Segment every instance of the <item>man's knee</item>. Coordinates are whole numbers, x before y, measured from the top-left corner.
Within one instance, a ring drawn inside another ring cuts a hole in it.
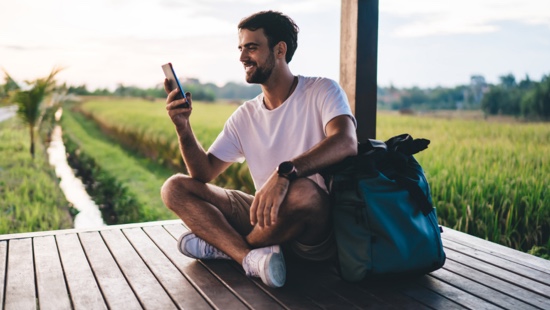
[[[161,188],[161,197],[165,205],[169,208],[173,210],[177,204],[178,201],[185,201],[185,197],[189,195],[189,184],[192,179],[184,174],[176,174],[167,179],[164,183]]]
[[[315,182],[307,178],[301,178],[292,182],[286,197],[286,206],[288,207],[289,211],[298,214],[303,214],[308,215],[322,213],[328,214],[329,209],[328,196],[325,191],[318,186]]]

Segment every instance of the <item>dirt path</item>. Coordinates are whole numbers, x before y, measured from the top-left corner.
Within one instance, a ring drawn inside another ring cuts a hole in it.
[[[13,105],[12,106],[2,107],[0,107],[0,122],[1,122],[10,118],[14,116],[17,110],[17,106]]]

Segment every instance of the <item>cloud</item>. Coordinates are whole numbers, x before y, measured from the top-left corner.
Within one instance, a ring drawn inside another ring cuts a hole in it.
[[[500,30],[498,23],[509,21],[535,25],[547,25],[550,29],[550,1],[544,0],[532,0],[528,1],[518,0],[480,0],[444,1],[422,0],[413,1],[395,0],[385,0],[380,2],[380,10],[382,14],[387,14],[402,18],[405,22],[394,30],[393,35],[400,37],[421,37],[438,35],[461,34],[472,34],[494,32]]]
[[[29,50],[30,48],[20,45],[0,45],[0,48],[4,48],[4,49],[20,51]]]

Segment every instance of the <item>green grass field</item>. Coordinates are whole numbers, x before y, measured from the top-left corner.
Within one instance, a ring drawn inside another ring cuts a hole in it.
[[[106,100],[93,100],[79,107],[80,111],[89,118],[96,122],[105,134],[115,139],[126,148],[140,153],[157,163],[170,167],[176,171],[186,172],[186,168],[181,157],[175,129],[169,118],[163,101],[152,102],[136,99]],[[205,149],[211,145],[223,127],[225,121],[238,106],[229,104],[213,104],[194,101],[191,119],[193,130]],[[233,165],[215,181],[220,184],[252,193],[254,191],[252,181],[248,173],[248,169],[246,163]]]
[[[45,150],[40,142],[36,144],[36,158],[32,160],[29,150],[29,134],[27,128],[15,117],[0,123],[0,213],[0,234],[4,234],[72,228],[72,220],[69,211],[69,205],[58,185],[58,180],[48,162]]]
[[[452,119],[379,113],[377,124],[377,136],[381,141],[402,133],[408,133],[417,138],[426,138],[431,140],[430,148],[415,156],[426,171],[441,224],[508,246],[526,251],[540,247],[543,255],[550,250],[550,199],[547,185],[550,181],[550,125],[546,123],[493,122],[476,119]],[[183,170],[174,130],[164,108],[164,102],[153,103],[139,100],[99,100],[86,102],[80,109],[99,124],[103,131],[130,149],[134,149],[161,164],[166,164]],[[205,104],[196,102],[191,120],[194,130],[205,148],[209,146],[222,128],[224,122],[236,106],[217,104]],[[218,180],[220,184],[253,192],[246,165],[242,165],[230,170]]]
[[[91,173],[95,182],[89,187],[88,191],[101,191],[101,197],[91,194],[100,206],[110,206],[117,215],[117,220],[106,218],[109,224],[141,222],[176,218],[172,212],[165,208],[160,197],[160,189],[163,183],[172,173],[169,169],[153,162],[138,154],[133,154],[121,147],[119,143],[104,135],[95,123],[86,120],[81,114],[72,113],[69,109],[65,109],[62,118],[63,136],[68,152],[81,158],[85,155],[84,163],[87,173]],[[106,215],[104,211],[104,220]]]

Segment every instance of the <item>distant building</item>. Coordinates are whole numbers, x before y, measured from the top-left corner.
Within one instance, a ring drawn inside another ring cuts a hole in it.
[[[468,99],[467,101],[473,103],[474,105],[478,105],[480,104],[484,94],[488,91],[488,85],[485,79],[482,75],[472,75],[470,78],[470,87],[469,91],[467,95],[465,93],[465,98],[469,98]]]

